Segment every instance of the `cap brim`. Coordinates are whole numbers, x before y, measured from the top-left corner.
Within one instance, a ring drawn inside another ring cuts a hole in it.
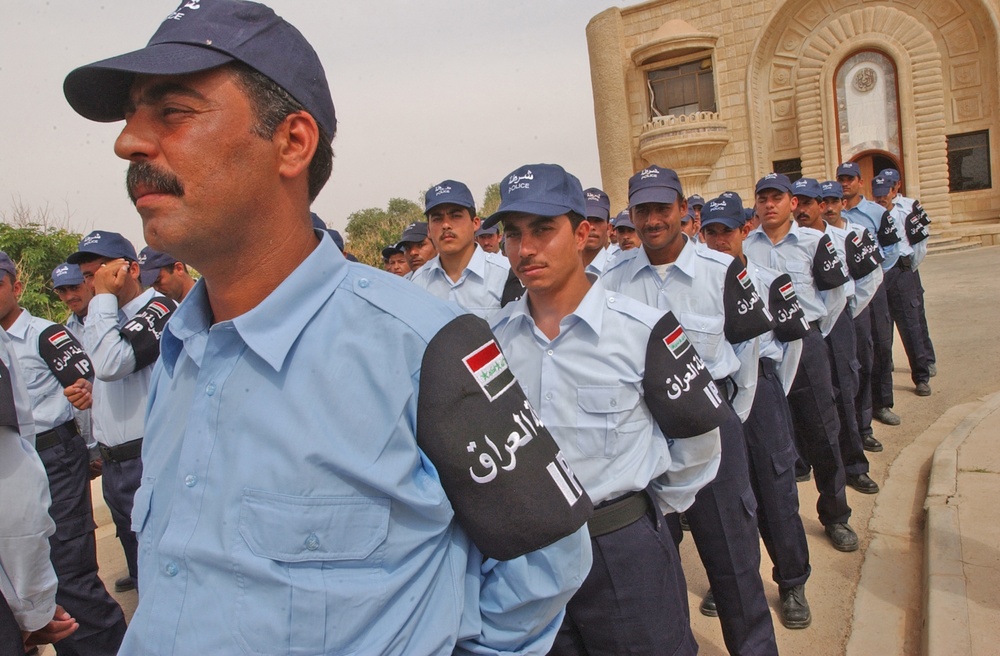
[[[100,122],[112,122],[124,119],[124,110],[134,78],[137,74],[158,75],[182,75],[210,69],[234,61],[233,57],[213,49],[185,43],[161,43],[75,69],[68,74],[64,82],[64,94],[71,107],[84,118]]]
[[[144,271],[140,271],[140,281],[143,287],[151,287],[159,276],[160,268],[156,268],[156,269]]]
[[[716,224],[721,224],[731,229],[738,229],[744,225],[745,221],[735,219],[727,217],[720,217],[716,218],[711,218],[707,219],[703,218],[701,222],[701,228],[704,228],[709,225]]]
[[[769,190],[776,190],[785,193],[792,193],[792,190],[788,187],[782,184],[771,184],[769,183],[760,185],[755,188],[755,195],[762,191]]]
[[[648,187],[650,188],[639,189],[629,196],[629,201],[628,208],[630,209],[640,204],[647,203],[673,203],[677,202],[679,196],[679,192],[669,187]]]
[[[579,213],[579,208],[575,208],[566,206],[527,200],[521,200],[501,207],[498,211],[491,215],[483,221],[482,226],[484,230],[498,224],[506,215],[514,213],[521,213],[549,217],[560,216],[575,211]]]

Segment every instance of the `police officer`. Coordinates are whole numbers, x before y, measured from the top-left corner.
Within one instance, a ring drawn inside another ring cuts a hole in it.
[[[455,180],[445,180],[429,189],[425,195],[425,214],[428,220],[428,234],[438,254],[411,275],[411,281],[437,297],[455,302],[464,309],[485,319],[500,308],[504,290],[509,274],[509,265],[503,256],[485,252],[476,242],[475,234],[480,226],[480,220],[476,213],[473,196],[466,185]]]
[[[16,268],[6,253],[0,252],[0,325],[10,336],[13,353],[18,359],[31,402],[36,432],[35,447],[46,469],[52,503],[50,513],[56,524],[56,533],[50,537],[51,559],[59,581],[56,601],[79,621],[81,628],[57,648],[58,654],[116,654],[125,631],[125,620],[121,609],[108,593],[99,577],[90,488],[87,447],[76,426],[73,409],[62,390],[82,378],[93,378],[92,364],[77,340],[65,327],[34,316],[17,304],[24,285],[17,279]]]
[[[837,181],[825,181],[821,185],[825,205],[824,218],[827,224],[846,232],[849,238],[845,241],[846,262],[854,282],[855,292],[848,302],[848,307],[855,324],[857,347],[857,356],[860,367],[858,374],[858,393],[856,399],[857,420],[865,451],[882,452],[883,446],[874,436],[872,425],[872,372],[874,353],[872,334],[870,305],[882,285],[884,275],[881,267],[882,255],[874,236],[864,227],[849,222],[842,216],[843,198],[843,188]]]
[[[700,233],[702,214],[705,203],[705,199],[696,193],[688,198],[688,202],[689,212],[692,217],[694,224],[694,235],[698,235]]]
[[[747,260],[743,252],[743,240],[749,232],[739,195],[730,193],[708,201],[702,215],[701,234],[707,248],[731,256],[747,268],[755,287],[767,301],[770,312],[776,322],[776,329],[759,335],[759,361],[755,367],[757,379],[752,406],[743,425],[747,445],[750,479],[757,503],[758,528],[773,565],[772,578],[778,584],[780,597],[779,616],[785,628],[798,629],[811,625],[811,612],[805,593],[805,584],[811,572],[807,542],[800,514],[794,467],[797,456],[792,433],[792,421],[786,398],[801,352],[800,330],[808,330],[798,307],[790,277]]]
[[[91,286],[94,296],[89,305],[84,341],[93,362],[96,376],[93,387],[93,419],[102,457],[102,488],[126,557],[129,575],[116,581],[116,591],[125,591],[135,587],[137,572],[137,544],[131,528],[133,498],[142,478],[141,448],[144,431],[144,416],[153,364],[159,356],[159,337],[170,314],[176,306],[173,300],[157,295],[153,289],[143,290],[139,277],[139,266],[134,246],[119,233],[97,230],[81,239],[77,251],[67,258],[68,262],[79,265],[86,283]],[[75,384],[67,388],[71,391],[79,385]]]
[[[490,228],[481,228],[475,232],[475,238],[478,245],[487,253],[502,255],[500,244],[499,226],[494,226]]]
[[[617,244],[619,252],[631,250],[637,248],[640,244],[635,227],[630,216],[629,210],[625,209],[618,213],[613,222],[614,230],[617,237]],[[618,251],[613,255],[618,256]]]
[[[52,270],[51,279],[55,293],[71,312],[65,324],[78,340],[82,338],[83,328],[92,294],[89,287],[84,282],[83,276],[77,264],[61,263]]]
[[[430,260],[436,256],[435,246],[428,236],[428,224],[424,222],[414,222],[406,226],[399,240],[396,245],[404,251],[410,270],[407,279],[412,278],[412,274]]]
[[[602,279],[606,288],[675,314],[727,400],[734,402],[738,411],[726,404],[726,419],[721,427],[722,457],[718,475],[699,494],[685,514],[711,585],[711,597],[702,612],[719,616],[727,649],[734,654],[777,652],[773,627],[759,572],[760,556],[756,517],[741,421],[749,414],[757,379],[758,344],[755,338],[770,329],[770,319],[745,270],[731,256],[698,247],[681,230],[681,218],[688,210],[676,172],[652,165],[632,176],[629,182],[629,212],[642,246],[617,257]]]
[[[186,265],[167,254],[155,250],[147,246],[139,252],[140,278],[143,288],[153,288],[157,293],[180,303],[193,287],[195,282]]]
[[[812,178],[802,177],[793,183],[792,190],[796,200],[795,220],[799,227],[815,230],[828,236],[834,249],[846,281],[844,287],[846,298],[830,310],[838,315],[825,338],[829,350],[833,389],[839,417],[839,443],[848,485],[863,494],[876,494],[880,487],[869,477],[870,466],[866,456],[859,426],[856,400],[858,392],[860,364],[857,359],[858,351],[856,329],[848,304],[855,296],[855,285],[846,264],[846,246],[850,236],[846,231],[828,224],[823,220],[826,207],[820,182]]]
[[[755,188],[757,214],[762,224],[748,234],[742,249],[749,260],[789,275],[810,328],[803,338],[802,356],[788,397],[794,428],[804,447],[804,458],[813,468],[819,496],[817,507],[819,518],[834,548],[841,551],[855,551],[858,547],[858,537],[848,523],[851,512],[846,495],[846,476],[838,442],[839,428],[838,412],[835,406],[829,355],[823,336],[829,332],[844,306],[846,277],[829,237],[811,229],[799,228],[792,218],[797,205],[790,180],[784,174],[770,173],[758,181]]]
[[[401,277],[405,277],[410,271],[405,255],[401,248],[394,244],[386,247],[382,249],[382,254],[384,269],[388,272]]]
[[[892,345],[893,331],[888,299],[888,285],[891,273],[899,259],[899,238],[891,216],[883,207],[863,197],[861,172],[857,163],[849,162],[837,166],[837,181],[843,189],[843,205],[842,214],[846,220],[863,227],[875,236],[883,258],[882,265],[884,279],[870,302],[873,347],[872,382],[872,396],[873,418],[887,425],[899,425],[902,419],[892,411],[894,400],[892,375],[893,365]]]
[[[551,654],[612,655],[630,653],[694,654],[698,650],[688,622],[685,582],[679,559],[661,514],[695,493],[714,473],[718,458],[717,433],[710,425],[697,428],[700,436],[670,441],[651,416],[652,402],[643,396],[647,349],[667,350],[663,342],[650,337],[664,313],[606,289],[596,276],[586,274],[581,255],[590,234],[583,191],[579,181],[557,165],[522,166],[501,181],[501,204],[489,221],[503,221],[510,264],[528,290],[525,297],[506,306],[493,320],[493,328],[514,372],[598,508],[589,526],[596,561],[583,585],[571,601]],[[698,403],[701,390],[691,389],[687,402]],[[678,452],[694,456],[678,460]]]
[[[610,199],[604,191],[595,187],[585,189],[586,211],[586,218],[591,227],[591,231],[582,254],[586,271],[601,276],[608,264],[609,259],[608,240],[610,213]]]

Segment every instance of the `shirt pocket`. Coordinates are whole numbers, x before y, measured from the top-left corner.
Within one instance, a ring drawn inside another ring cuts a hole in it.
[[[697,352],[708,365],[718,362],[721,358],[720,351],[724,338],[725,319],[723,315],[706,315],[688,312],[682,312],[678,314],[678,319],[685,333],[694,345]]]
[[[248,489],[243,494],[239,522],[240,543],[234,565],[237,587],[236,615],[241,646],[245,652],[255,654],[302,653],[346,654],[355,651],[377,620],[385,602],[387,588],[383,569],[391,506],[389,499],[364,497],[316,497],[292,496]]]
[[[619,439],[621,435],[629,432],[635,427],[642,424],[632,416],[640,400],[638,390],[625,385],[615,386],[591,386],[578,388],[577,429],[577,448],[583,457],[610,458],[616,456],[620,451]]]
[[[784,264],[784,268],[791,278],[797,293],[804,287],[808,287],[812,285],[812,271],[809,264],[796,260],[787,260]]]

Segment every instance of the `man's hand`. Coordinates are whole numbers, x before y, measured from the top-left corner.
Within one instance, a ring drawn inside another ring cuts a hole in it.
[[[128,277],[129,264],[124,258],[119,258],[103,264],[94,272],[94,285],[96,294],[107,293],[115,295],[122,289]]]
[[[57,605],[54,615],[47,625],[31,633],[22,632],[25,648],[57,642],[69,636],[79,628],[79,624],[62,607]]]
[[[86,410],[92,407],[92,382],[81,378],[69,386],[64,389],[64,394],[70,403],[78,410]]]
[[[101,458],[97,458],[97,459],[90,461],[88,466],[89,468],[89,474],[90,480],[93,480],[100,476],[101,476],[103,468],[103,461]]]

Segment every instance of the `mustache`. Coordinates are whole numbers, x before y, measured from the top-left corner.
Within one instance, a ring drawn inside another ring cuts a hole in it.
[[[184,189],[177,177],[169,173],[161,171],[148,162],[130,162],[126,177],[126,187],[130,200],[135,204],[137,200],[137,187],[141,186],[145,189],[157,193],[162,193],[177,196],[183,196]]]

